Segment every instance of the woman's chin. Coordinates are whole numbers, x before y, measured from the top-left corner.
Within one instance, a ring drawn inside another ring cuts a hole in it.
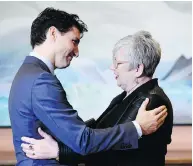
[[[120,87],[121,85],[117,80],[117,86]]]

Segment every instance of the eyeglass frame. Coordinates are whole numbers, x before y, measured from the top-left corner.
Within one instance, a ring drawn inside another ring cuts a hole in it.
[[[114,69],[117,69],[120,64],[130,63],[128,62],[130,61],[117,61],[116,58],[113,58],[113,65]],[[138,63],[137,68],[138,69],[140,65]]]
[[[119,65],[127,63],[129,63],[129,61],[113,61],[113,65],[115,69],[117,69]]]
[[[115,57],[113,59],[113,65],[116,70],[120,64],[130,63],[128,62],[130,61],[117,61]]]

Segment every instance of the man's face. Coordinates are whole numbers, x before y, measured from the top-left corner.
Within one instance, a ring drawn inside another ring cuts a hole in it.
[[[57,37],[55,43],[55,50],[54,48],[55,56],[55,67],[58,68],[65,68],[69,66],[73,57],[78,57],[79,53],[78,45],[80,40],[80,33],[78,29],[74,27],[71,30],[65,33],[61,33],[58,31]]]
[[[116,52],[116,56],[114,57],[113,58],[113,64],[111,68],[114,72],[115,78],[117,81],[117,85],[123,89],[125,91],[130,89],[135,85],[135,81],[136,77],[135,74],[135,70],[133,69],[129,70],[129,62],[127,57],[124,52],[124,49],[121,49]]]

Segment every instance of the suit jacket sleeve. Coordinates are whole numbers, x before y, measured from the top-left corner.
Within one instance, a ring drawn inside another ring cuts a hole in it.
[[[35,115],[61,142],[65,144],[77,153],[84,155],[91,153],[94,153],[105,150],[114,149],[125,150],[129,148],[138,148],[138,135],[136,130],[132,122],[127,123],[116,126],[112,128],[102,129],[92,129],[86,126],[85,124],[79,116],[76,110],[74,110],[67,100],[66,94],[57,78],[49,73],[42,73],[34,82],[32,90],[32,105],[33,111]],[[130,146],[126,146],[129,144]]]
[[[59,148],[59,163],[62,164],[74,165],[78,165],[80,163],[84,163],[84,157],[81,155],[75,152],[70,148],[61,142],[60,141],[58,142]],[[86,121],[85,122],[86,126],[89,127],[93,128],[95,126],[95,122],[96,122],[94,118],[93,118],[91,119],[90,119]]]
[[[140,146],[144,148],[145,148],[149,147],[147,146],[153,144],[153,148],[154,147],[158,149],[161,146],[164,151],[164,147],[167,143],[165,142],[168,141],[168,137],[170,140],[170,136],[165,135],[167,134],[169,129],[167,129],[168,125],[167,124],[168,121],[167,118],[163,126],[155,133],[147,136],[143,136],[142,140],[141,138],[140,141]],[[159,96],[155,94],[150,94],[152,95],[143,95],[138,98],[132,105],[129,109],[131,109],[129,117],[134,120],[136,117],[138,110],[145,99],[146,97],[149,98],[149,102],[147,108],[147,110],[151,110],[162,105],[165,105],[169,108],[166,102]],[[84,157],[74,152],[70,148],[63,144],[59,144],[60,150],[60,158],[59,162],[62,164],[73,164],[84,163]],[[112,159],[110,160],[113,160],[114,155],[112,152]],[[131,151],[129,150],[132,154],[132,149]],[[145,147],[142,146],[146,145],[145,146]],[[160,153],[160,148],[159,151]]]

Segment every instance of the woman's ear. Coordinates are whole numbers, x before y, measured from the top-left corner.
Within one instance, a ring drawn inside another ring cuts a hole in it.
[[[143,73],[144,69],[144,65],[143,64],[139,64],[137,67],[135,75],[137,76],[135,77],[141,77]]]

